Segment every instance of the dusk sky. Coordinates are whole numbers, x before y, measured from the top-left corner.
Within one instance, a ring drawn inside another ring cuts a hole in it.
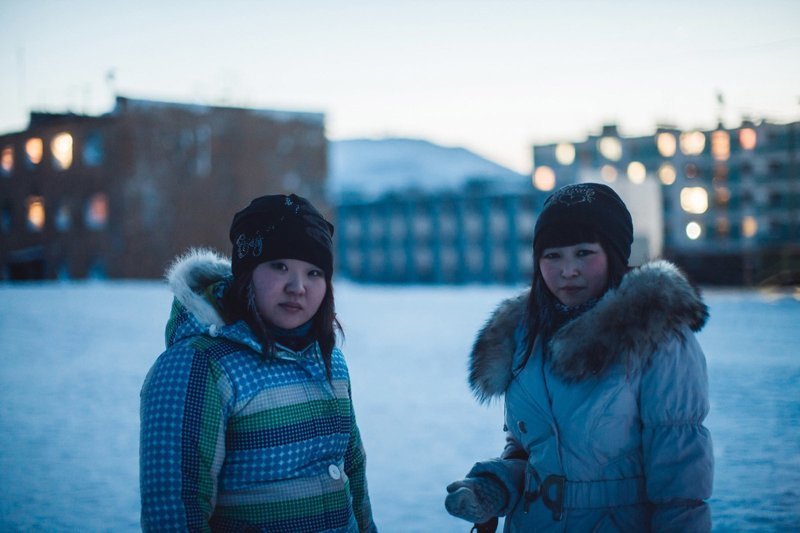
[[[0,134],[26,129],[30,110],[99,114],[111,111],[114,95],[191,103],[324,112],[329,139],[401,137],[422,138],[448,146],[462,146],[523,173],[531,170],[531,144],[583,140],[589,133],[598,133],[604,123],[616,123],[623,135],[649,134],[662,122],[682,128],[714,128],[720,115],[727,127],[736,127],[744,116],[781,122],[800,121],[800,2],[789,0],[633,1],[415,0],[177,1],[108,2],[104,1],[0,0]]]

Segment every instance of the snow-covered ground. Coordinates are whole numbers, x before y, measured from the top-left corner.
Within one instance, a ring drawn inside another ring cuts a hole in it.
[[[0,531],[133,531],[138,529],[138,392],[146,372],[163,347],[163,327],[172,297],[159,282],[58,283],[0,286]],[[506,287],[372,287],[337,283],[337,304],[346,334],[344,348],[351,369],[356,409],[368,454],[368,477],[375,518],[382,532],[466,532],[470,525],[448,516],[443,507],[446,484],[462,476],[476,460],[499,454],[502,444],[502,406],[481,407],[473,401],[465,384],[467,354],[475,332],[493,307],[517,289]],[[717,463],[713,507],[715,531],[800,530],[800,300],[791,294],[775,295],[746,291],[706,291],[712,319],[699,338],[709,361],[712,413],[707,422],[714,439]]]

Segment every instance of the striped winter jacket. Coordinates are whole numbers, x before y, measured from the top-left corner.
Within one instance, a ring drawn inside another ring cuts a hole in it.
[[[374,531],[365,473],[365,455],[352,408],[348,370],[342,353],[336,348],[332,355],[332,381],[328,381],[316,342],[298,353],[278,345],[275,356],[264,356],[259,342],[245,322],[224,324],[216,307],[230,281],[230,263],[212,253],[196,251],[177,261],[166,275],[175,297],[166,332],[167,348],[148,373],[141,394],[140,475],[142,530],[204,531]]]

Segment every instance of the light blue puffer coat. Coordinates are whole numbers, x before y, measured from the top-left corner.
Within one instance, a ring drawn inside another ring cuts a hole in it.
[[[607,292],[597,305],[560,329],[551,341],[551,357],[544,361],[541,342],[536,341],[533,352],[526,359],[524,319],[527,293],[501,305],[478,336],[471,358],[470,386],[482,402],[498,395],[505,398],[507,445],[500,458],[477,463],[468,475],[491,474],[501,481],[511,498],[500,516],[506,516],[505,531],[709,531],[711,526],[710,510],[705,501],[712,494],[713,458],[710,434],[703,424],[709,408],[705,357],[693,334],[704,325],[708,312],[699,295],[671,263],[653,262],[627,274],[618,289]]]

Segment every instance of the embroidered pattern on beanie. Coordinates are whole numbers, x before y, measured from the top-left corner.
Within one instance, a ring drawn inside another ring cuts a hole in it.
[[[568,206],[576,205],[582,203],[593,203],[595,196],[595,191],[591,186],[580,184],[567,186],[556,192],[552,197],[552,201]]]
[[[250,254],[254,257],[257,257],[261,255],[263,251],[263,238],[259,230],[253,237],[248,239],[245,233],[241,233],[237,238],[235,244],[238,258],[241,259]]]

